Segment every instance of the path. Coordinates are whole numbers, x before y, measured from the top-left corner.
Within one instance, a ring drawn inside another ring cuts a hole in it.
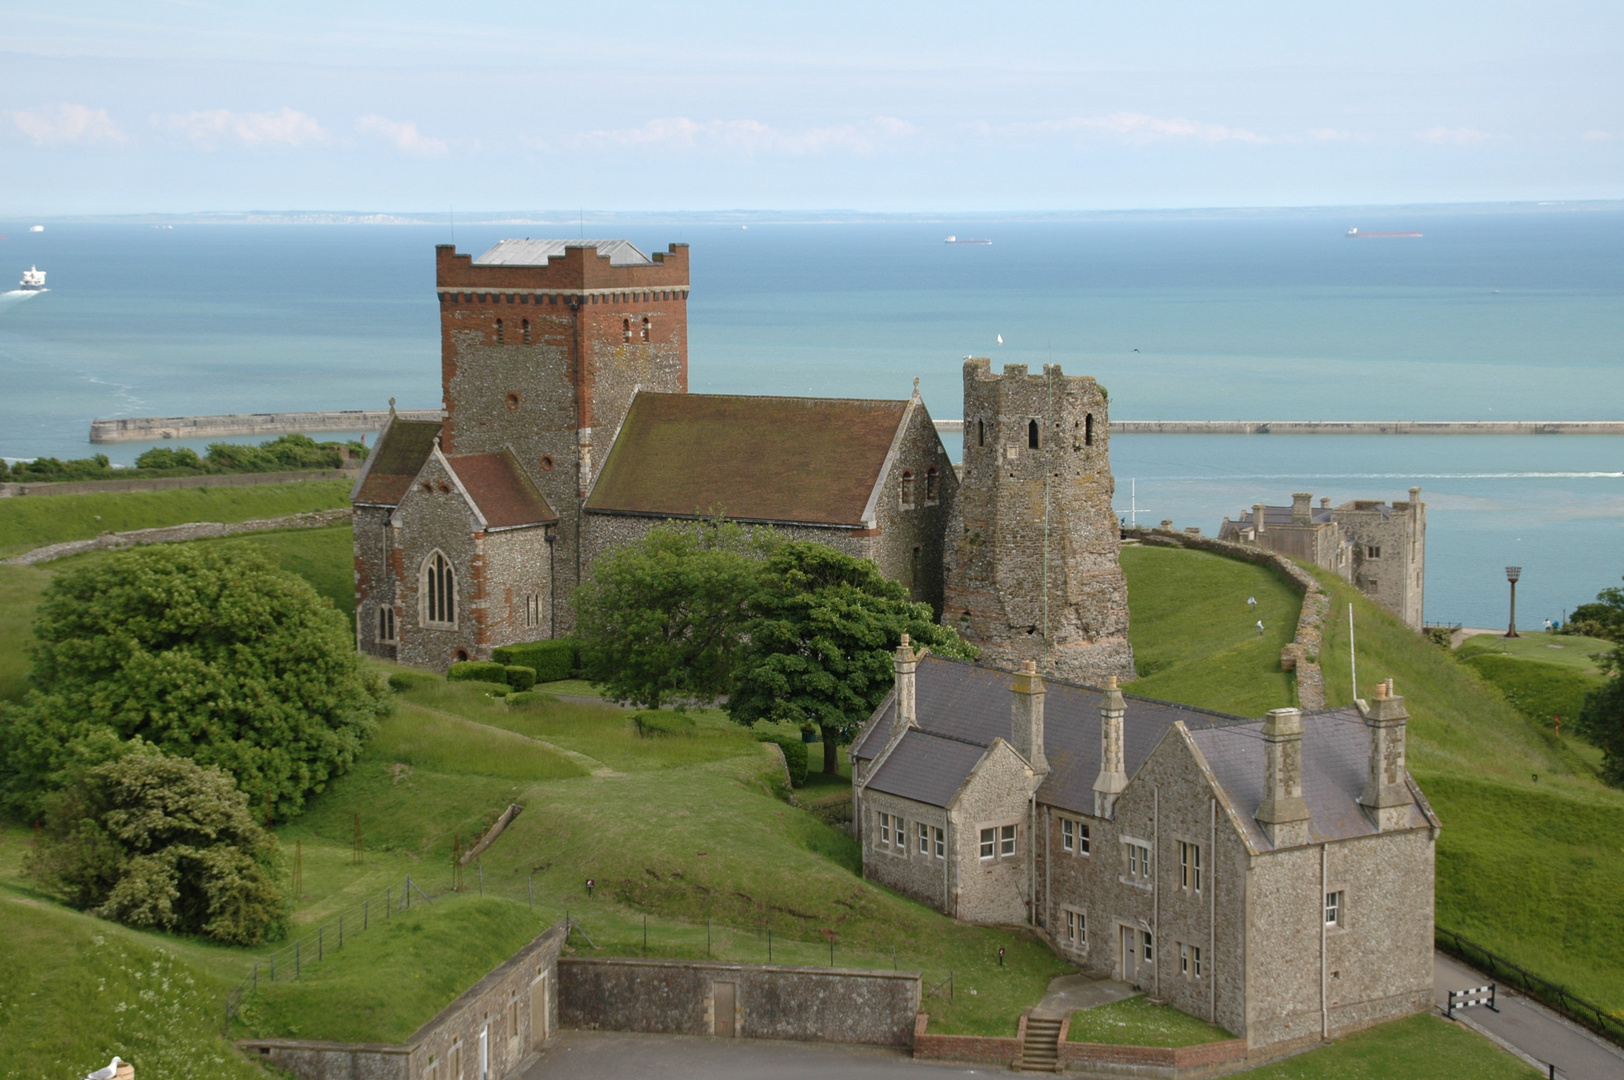
[[[1562,1018],[1524,996],[1502,989],[1498,995],[1498,1013],[1477,1007],[1455,1013],[1467,1023],[1540,1063],[1541,1071],[1553,1063],[1557,1069],[1556,1075],[1570,1080],[1617,1080],[1624,1075],[1624,1051]],[[1448,991],[1468,989],[1488,984],[1493,979],[1440,952],[1434,958],[1434,985],[1439,1008],[1446,1006]]]
[[[1091,977],[1082,974],[1056,976],[1050,983],[1044,998],[1032,1010],[1031,1016],[1042,1019],[1066,1019],[1076,1010],[1093,1008],[1140,995],[1131,985],[1121,981]]]

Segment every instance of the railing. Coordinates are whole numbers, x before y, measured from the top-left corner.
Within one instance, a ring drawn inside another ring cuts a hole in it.
[[[1442,926],[1435,926],[1435,941],[1441,950],[1516,987],[1546,1006],[1616,1044],[1624,1047],[1624,1019],[1548,980],[1543,978]]]

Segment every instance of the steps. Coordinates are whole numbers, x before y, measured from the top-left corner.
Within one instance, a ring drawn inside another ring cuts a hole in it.
[[[1045,1019],[1027,1016],[1024,1039],[1019,1057],[1011,1064],[1015,1071],[1059,1073],[1062,1069],[1058,1052],[1058,1044],[1062,1023],[1061,1019]]]

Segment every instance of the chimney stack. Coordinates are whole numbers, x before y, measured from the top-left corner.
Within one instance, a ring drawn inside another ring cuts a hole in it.
[[[895,690],[895,715],[899,729],[916,725],[915,676],[919,656],[911,648],[910,635],[903,633],[894,656]]]
[[[1420,495],[1422,489],[1418,486],[1412,486],[1409,490],[1409,500],[1412,506],[1420,502]]]
[[[1255,816],[1274,848],[1301,846],[1308,842],[1309,812],[1302,798],[1302,713],[1294,707],[1269,710],[1263,728],[1266,758],[1265,797]]]
[[[1035,661],[1026,659],[1014,677],[1012,688],[1012,746],[1030,765],[1035,773],[1046,774],[1049,770],[1044,748],[1044,706],[1046,691],[1042,677],[1038,674]]]
[[[1408,714],[1402,697],[1395,695],[1391,679],[1378,685],[1376,698],[1367,707],[1366,720],[1371,730],[1369,771],[1366,788],[1359,801],[1369,812],[1380,832],[1409,826],[1411,797],[1406,782],[1406,734]]]
[[[1320,502],[1320,507],[1323,509],[1330,509],[1330,497],[1321,497]]]
[[[1293,506],[1292,510],[1293,524],[1300,525],[1306,525],[1311,524],[1311,513],[1312,493],[1293,493]]]
[[[1261,503],[1254,504],[1255,522],[1255,532],[1257,537],[1260,541],[1265,531],[1265,504]]]
[[[1094,785],[1095,801],[1095,816],[1108,819],[1113,816],[1115,803],[1126,787],[1128,782],[1125,770],[1124,727],[1125,702],[1114,675],[1108,678],[1101,709],[1101,758],[1100,771]]]

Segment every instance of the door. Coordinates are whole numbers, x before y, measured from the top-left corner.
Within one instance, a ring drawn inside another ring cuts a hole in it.
[[[736,984],[731,982],[714,982],[713,987],[714,1018],[713,1033],[718,1036],[732,1038],[735,1034]]]
[[[530,1001],[530,1026],[533,1049],[541,1047],[549,1036],[549,1014],[547,998],[548,984],[544,973],[532,983]]]
[[[1127,982],[1133,982],[1136,966],[1138,934],[1135,928],[1123,925],[1119,927],[1119,952],[1121,963],[1121,980]]]

